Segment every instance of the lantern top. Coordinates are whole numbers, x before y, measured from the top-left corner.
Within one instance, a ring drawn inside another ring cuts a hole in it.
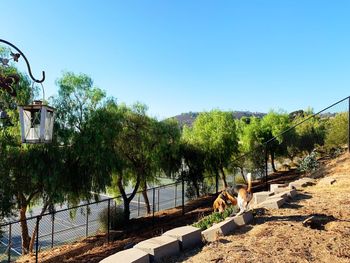
[[[55,110],[56,109],[52,107],[44,104],[43,103],[41,100],[34,100],[32,104],[28,105],[20,105],[19,107],[23,108],[23,110],[32,111],[36,111],[42,109],[44,106],[48,112],[54,112]]]

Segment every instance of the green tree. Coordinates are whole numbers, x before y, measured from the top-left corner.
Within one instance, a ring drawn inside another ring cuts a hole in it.
[[[53,98],[53,103],[56,109],[56,122],[60,127],[58,135],[60,141],[68,144],[73,135],[73,134],[81,131],[83,125],[89,117],[97,108],[101,106],[106,95],[104,91],[99,88],[94,86],[93,81],[87,74],[77,74],[70,72],[65,72],[56,82],[57,86],[59,87],[58,96]]]
[[[208,171],[218,176],[221,172],[221,176],[224,187],[228,186],[224,169],[228,166],[231,156],[238,152],[238,144],[235,123],[231,112],[224,112],[217,110],[213,110],[213,111],[201,113],[194,122],[192,128],[184,129],[183,132],[189,143],[195,145],[205,152],[205,166]]]
[[[326,130],[325,145],[327,149],[336,148],[340,147],[347,144],[348,140],[348,131],[349,123],[348,112],[337,113],[334,117],[331,117],[327,123],[326,128]]]

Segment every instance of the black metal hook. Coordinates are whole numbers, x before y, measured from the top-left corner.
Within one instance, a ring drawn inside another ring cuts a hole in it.
[[[29,62],[26,57],[21,50],[11,43],[5,40],[1,39],[0,38],[0,42],[4,43],[10,46],[16,50],[17,51],[18,51],[21,56],[23,56],[24,59],[27,65],[28,71],[30,76],[33,81],[37,83],[41,83],[44,82],[45,78],[45,73],[43,70],[42,73],[43,76],[41,80],[36,79],[33,75],[31,69]]]

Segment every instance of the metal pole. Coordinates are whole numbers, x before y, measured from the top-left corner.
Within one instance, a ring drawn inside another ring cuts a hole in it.
[[[160,188],[159,186],[157,193],[157,202],[158,210],[156,211],[159,211],[159,204],[160,200],[159,202],[160,198]]]
[[[175,183],[175,191],[174,196],[175,202],[174,207],[176,207],[177,203],[177,183]]]
[[[138,204],[137,209],[138,207],[138,213],[137,214],[139,218],[140,212],[140,193],[138,193]]]
[[[350,95],[348,98],[348,151],[350,154]]]
[[[10,222],[9,227],[9,236],[8,240],[9,238],[8,245],[8,262],[11,262],[11,253],[12,237],[12,225]]]
[[[36,239],[36,263],[38,262],[38,255],[39,239],[39,225],[40,217],[37,217],[36,228],[37,228]]]
[[[266,143],[265,146],[265,185],[266,191],[270,190],[268,188],[268,148]]]
[[[152,200],[153,198],[152,211],[152,219],[154,223],[155,211],[155,188],[151,189],[153,190],[153,196]]]
[[[108,215],[107,230],[107,240],[109,244],[110,241],[110,200],[112,199],[108,199]]]
[[[186,214],[185,213],[184,196],[185,196],[184,192],[185,194],[185,189],[184,189],[185,187],[184,178],[182,178],[182,215]]]
[[[88,237],[88,222],[89,224],[88,216],[89,212],[88,214],[89,207],[87,204],[86,209],[86,237]]]
[[[54,226],[55,216],[55,212],[53,212],[52,215],[52,219],[51,234],[51,248],[53,248],[54,242]]]

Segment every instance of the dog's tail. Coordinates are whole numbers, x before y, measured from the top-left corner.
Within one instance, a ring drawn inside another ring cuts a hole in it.
[[[248,187],[247,191],[250,192],[251,192],[252,182],[252,177],[251,173],[248,173],[247,175]]]

